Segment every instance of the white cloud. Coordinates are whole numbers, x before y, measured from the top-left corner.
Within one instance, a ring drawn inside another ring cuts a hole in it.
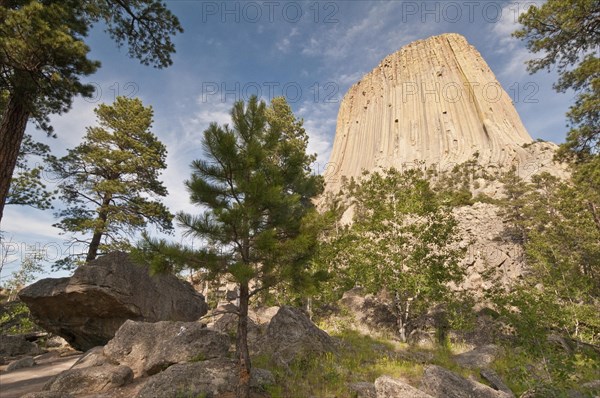
[[[280,51],[284,53],[289,53],[291,50],[292,43],[292,38],[299,35],[299,31],[297,27],[295,27],[290,30],[289,34],[288,34],[280,39],[276,44],[276,48]]]
[[[304,119],[304,128],[309,136],[308,153],[317,153],[317,164],[315,168],[315,172],[322,172],[325,165],[329,160],[332,147],[332,139],[335,133],[337,112],[340,104],[336,102],[328,103],[320,103],[309,101],[305,101],[300,107],[297,112],[297,116]]]
[[[524,3],[510,3],[503,7],[501,17],[498,21],[491,26],[490,31],[497,44],[494,47],[497,54],[501,55],[505,62],[499,71],[500,76],[514,80],[523,78],[527,73],[525,61],[532,58],[531,54],[525,47],[521,40],[512,36],[512,33],[521,28],[518,19],[519,15],[527,11],[528,5],[544,3],[541,1],[532,1]]]

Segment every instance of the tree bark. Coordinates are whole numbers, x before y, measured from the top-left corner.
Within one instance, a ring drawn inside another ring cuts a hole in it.
[[[3,215],[4,206],[7,200],[12,177],[19,153],[29,116],[29,112],[23,104],[18,101],[13,95],[10,96],[0,123],[0,223]]]
[[[236,398],[250,398],[250,377],[251,365],[248,347],[247,337],[248,331],[248,311],[250,294],[249,293],[249,287],[247,282],[240,284],[239,295],[239,317],[237,333],[236,348],[236,355],[238,359],[239,367],[239,380],[236,393]]]
[[[89,246],[88,251],[86,258],[86,263],[90,262],[96,258],[100,243],[106,226],[106,222],[108,217],[108,207],[112,198],[112,194],[107,194],[103,200],[102,205],[99,210],[98,221],[102,224],[95,228],[93,236]]]

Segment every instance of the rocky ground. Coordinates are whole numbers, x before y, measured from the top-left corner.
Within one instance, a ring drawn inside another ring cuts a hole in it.
[[[510,383],[514,357],[497,343],[511,341],[501,333],[502,327],[491,311],[480,310],[470,331],[450,331],[447,345],[439,345],[437,333],[437,311],[433,310],[421,319],[408,344],[400,343],[395,339],[395,322],[384,297],[367,296],[359,289],[352,289],[327,311],[318,314],[318,327],[303,310],[291,307],[270,307],[253,309],[249,315],[248,335],[253,365],[251,384],[254,398],[280,397],[410,398],[420,397],[451,398],[483,397],[506,398],[515,396],[514,391],[520,391],[522,398],[547,397]],[[67,319],[59,330],[66,336],[86,336],[72,342],[92,341],[97,335],[105,339],[107,328],[100,325],[103,318],[111,328],[116,317],[124,320],[105,343],[82,352],[75,351],[62,338],[38,332],[27,335],[9,335],[3,330],[0,346],[0,397],[49,398],[164,398],[196,397],[231,398],[238,381],[237,365],[234,359],[237,318],[233,304],[221,305],[199,320],[126,320],[126,315],[117,311],[145,301],[128,294],[115,294],[110,285],[117,280],[106,272],[92,271],[107,278],[95,278],[95,284],[78,282],[73,279],[67,283],[77,287],[79,295],[75,299],[79,304],[96,297],[111,297],[125,304],[114,305],[114,313],[106,318],[104,309],[99,313],[92,329],[82,330],[83,319],[66,304],[70,299],[68,289],[57,289],[59,299],[65,301],[62,319]],[[589,379],[576,390],[565,392],[569,398],[593,397],[600,394],[600,380]],[[492,207],[481,204],[464,225],[467,232],[470,224],[488,223],[496,216]],[[152,302],[134,309],[153,317]],[[186,301],[191,297],[187,286],[180,286]],[[168,319],[172,315],[165,311],[162,316]],[[39,310],[37,317],[47,316]]]

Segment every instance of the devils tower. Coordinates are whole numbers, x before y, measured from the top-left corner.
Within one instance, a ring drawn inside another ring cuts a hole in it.
[[[341,103],[337,121],[336,134],[329,165],[335,169],[335,179],[329,179],[328,188],[336,188],[341,176],[358,177],[362,171],[393,167],[400,169],[419,162],[443,168],[469,160],[478,152],[478,162],[483,165],[504,165],[526,160],[528,155],[522,146],[533,141],[519,117],[509,96],[502,87],[480,53],[460,34],[444,34],[411,43],[383,60],[378,66],[350,88]]]

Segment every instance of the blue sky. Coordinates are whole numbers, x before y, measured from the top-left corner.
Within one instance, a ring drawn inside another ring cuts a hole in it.
[[[537,2],[494,1],[219,1],[173,0],[166,4],[180,19],[185,31],[174,39],[177,49],[172,67],[161,70],[146,67],[127,57],[126,48],[118,49],[99,25],[94,28],[88,40],[92,58],[102,61],[101,70],[85,79],[98,87],[94,99],[76,98],[71,112],[51,118],[59,139],[45,139],[43,134],[30,126],[28,132],[50,145],[57,156],[79,143],[86,127],[95,124],[93,108],[102,102],[112,103],[116,94],[140,97],[146,105],[152,105],[155,113],[154,131],[168,148],[168,168],[162,175],[171,195],[164,201],[172,211],[198,211],[189,204],[183,181],[189,177],[189,163],[201,156],[200,143],[203,131],[212,120],[223,124],[229,121],[229,111],[235,101],[257,93],[267,100],[273,96],[286,95],[296,115],[303,118],[310,137],[309,150],[319,155],[315,170],[322,171],[328,160],[333,141],[339,104],[346,90],[388,55],[413,41],[448,32],[460,33],[479,50],[511,97],[531,137],[562,143],[566,132],[565,115],[573,94],[558,94],[551,89],[557,75],[544,72],[531,76],[526,71],[523,61],[532,57],[520,42],[509,35],[518,27],[516,20],[518,14]],[[55,221],[52,212],[7,205],[2,223],[6,240],[3,250],[13,261],[5,267],[0,277],[3,281],[28,251],[28,244],[47,249],[49,260],[56,259],[65,239],[52,225]],[[172,239],[182,240],[179,231]]]

